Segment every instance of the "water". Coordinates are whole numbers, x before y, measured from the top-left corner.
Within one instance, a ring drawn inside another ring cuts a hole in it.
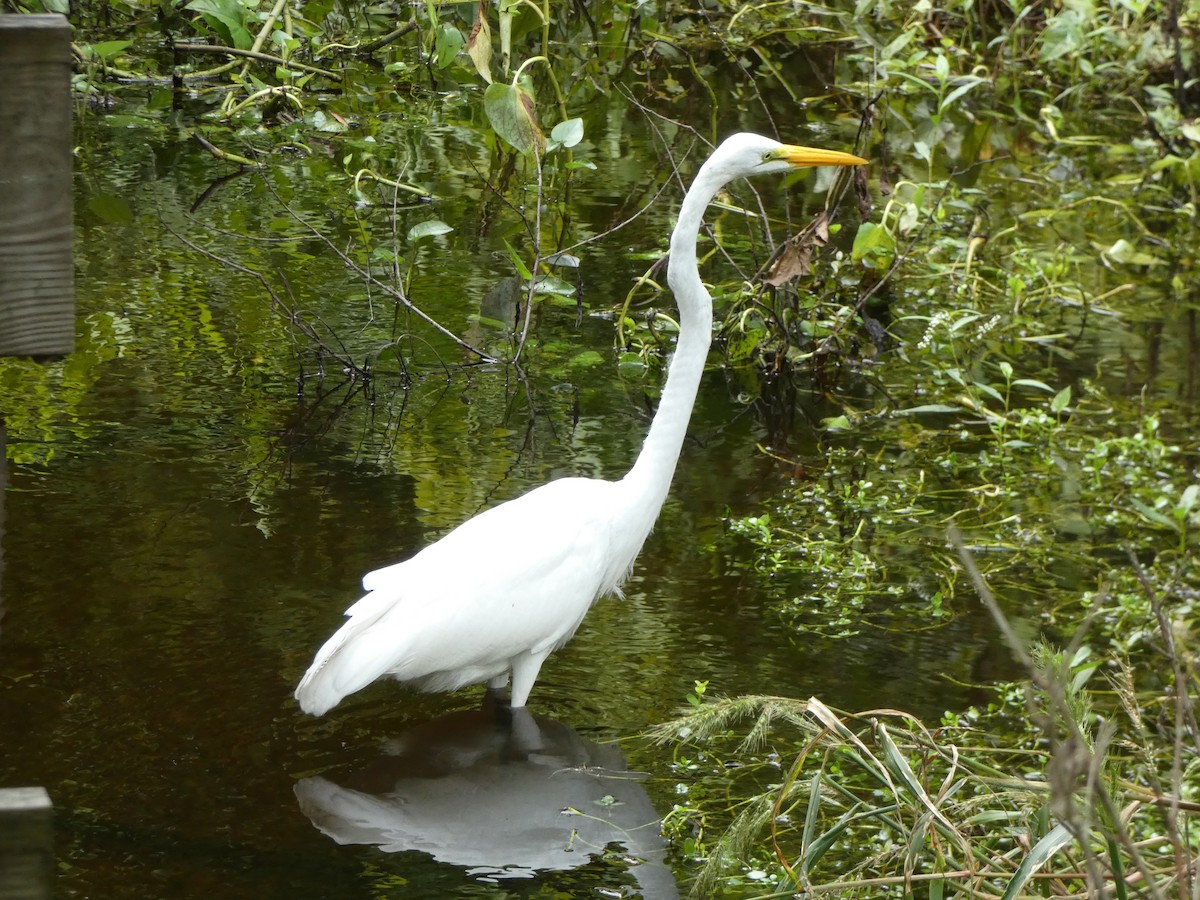
[[[233,180],[189,213],[221,167],[169,131],[106,129],[89,117],[78,179],[80,351],[51,373],[12,376],[6,387],[11,458],[4,514],[3,616],[0,627],[0,785],[45,785],[56,804],[62,894],[103,897],[593,897],[598,888],[673,895],[662,850],[645,826],[675,801],[668,754],[636,736],[673,714],[698,678],[715,693],[815,694],[843,709],[896,705],[923,715],[963,703],[964,693],[944,679],[990,660],[995,643],[983,618],[968,613],[939,631],[868,632],[853,643],[817,637],[798,641],[765,606],[722,538],[725,511],[747,512],[782,483],[778,469],[755,450],[764,428],[740,401],[737,378],[719,371],[706,377],[674,489],[622,600],[595,606],[575,640],[546,663],[530,703],[536,719],[516,728],[480,711],[481,689],[430,697],[376,684],[319,721],[301,715],[290,694],[317,646],[337,625],[364,571],[406,556],[481,509],[561,474],[618,477],[633,458],[649,418],[645,397],[656,378],[616,377],[612,321],[561,305],[542,308],[522,373],[496,366],[461,369],[449,344],[415,344],[413,389],[380,378],[370,389],[316,358],[282,326],[257,283],[185,249],[173,231],[273,278],[279,293],[361,353],[386,341],[392,310],[380,296],[366,312],[363,287],[320,242],[299,239],[274,190],[344,245],[356,237],[349,204],[328,207],[316,187],[329,168],[320,158],[283,166],[268,183],[253,175]],[[470,172],[449,172],[432,153],[410,175],[431,182],[443,202],[403,213],[400,231],[432,215],[456,225],[453,236],[421,249],[412,296],[457,332],[502,344],[504,334],[471,323],[481,296],[512,271],[496,235],[472,225],[487,198]],[[667,203],[585,256],[589,297],[604,311],[645,268],[626,248],[650,246],[669,226]],[[632,196],[650,197],[659,178],[628,158],[604,170],[603,189],[579,183],[581,232],[602,232]],[[495,862],[539,869],[537,878],[500,878],[471,854],[488,834],[510,837],[547,812],[556,862],[509,846]],[[648,861],[632,867],[613,843],[608,853],[562,855],[564,806],[580,806],[609,823],[581,836],[600,850],[614,840]],[[104,221],[88,204],[97,196],[123,197],[135,217],[130,226]],[[604,134],[594,142],[598,165],[619,141]],[[386,218],[377,208],[361,213],[376,236]],[[598,353],[602,364],[572,365],[581,351]],[[569,781],[547,773],[583,766]],[[645,777],[612,779],[625,766]]]

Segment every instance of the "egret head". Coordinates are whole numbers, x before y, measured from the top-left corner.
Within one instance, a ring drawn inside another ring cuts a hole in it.
[[[866,165],[867,160],[847,153],[786,144],[752,133],[737,133],[724,140],[707,162],[705,167],[716,171],[727,181],[740,177],[788,171],[796,168],[829,165]]]

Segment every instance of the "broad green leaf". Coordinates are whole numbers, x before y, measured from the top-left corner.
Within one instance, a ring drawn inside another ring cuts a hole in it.
[[[441,235],[453,231],[453,228],[441,220],[434,219],[421,222],[409,229],[407,236],[409,241],[416,241],[426,237]]]
[[[465,40],[461,32],[454,26],[448,23],[443,23],[439,26],[435,39],[435,64],[439,69],[443,69],[451,65],[464,45]]]
[[[540,275],[534,285],[534,293],[555,295],[565,297],[573,297],[576,291],[575,287],[567,282],[552,275]]]
[[[582,118],[572,118],[559,123],[552,129],[550,137],[553,142],[567,148],[575,147],[582,139],[584,134],[584,126]]]
[[[852,248],[852,259],[877,270],[889,268],[893,259],[895,251],[895,240],[885,227],[865,221],[857,230]]]
[[[505,83],[493,83],[484,92],[484,109],[490,124],[497,135],[519,152],[525,152],[542,146],[544,139],[537,124],[534,100],[521,86]]]
[[[245,50],[253,46],[253,39],[245,25],[247,12],[244,6],[235,0],[190,0],[185,7],[198,13],[226,40],[234,47]]]
[[[132,42],[123,40],[114,40],[88,45],[84,45],[82,49],[85,56],[93,56],[102,60],[107,60],[116,56],[133,43]]]
[[[1067,409],[1071,401],[1071,387],[1067,386],[1058,392],[1051,401],[1050,405],[1053,412],[1060,413]]]
[[[1033,379],[1022,378],[1013,380],[1012,385],[1019,386],[1032,388],[1043,391],[1047,393],[1054,393],[1053,388],[1043,382]]]

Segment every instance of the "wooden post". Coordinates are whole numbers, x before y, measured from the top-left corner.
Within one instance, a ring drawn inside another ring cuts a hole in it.
[[[74,317],[72,171],[71,29],[62,15],[0,15],[0,356],[60,356],[72,351],[74,343]]]
[[[54,869],[52,807],[50,799],[44,787],[0,789],[0,900],[49,900],[52,896]]]

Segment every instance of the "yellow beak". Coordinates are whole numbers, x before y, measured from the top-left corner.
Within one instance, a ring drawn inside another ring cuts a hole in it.
[[[794,145],[786,145],[776,151],[781,159],[785,159],[794,167],[829,166],[833,165],[844,166],[855,166],[868,164],[867,160],[854,155],[838,151],[812,148]]]

